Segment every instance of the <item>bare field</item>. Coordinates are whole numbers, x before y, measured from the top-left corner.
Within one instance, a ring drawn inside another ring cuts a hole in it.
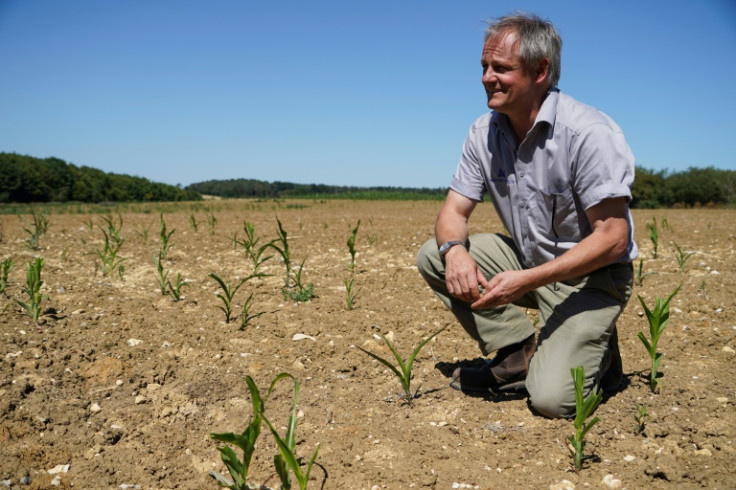
[[[242,432],[251,418],[251,402],[243,376],[252,375],[264,395],[276,374],[288,371],[301,382],[297,453],[306,458],[321,444],[309,488],[341,489],[404,488],[567,488],[565,482],[581,488],[631,488],[734,488],[736,373],[735,210],[636,210],[636,237],[644,264],[643,284],[634,290],[651,306],[682,283],[682,290],[671,302],[671,318],[658,347],[663,356],[660,394],[651,394],[648,383],[649,357],[636,334],[649,328],[637,299],[633,297],[618,323],[626,385],[598,408],[599,422],[588,435],[587,452],[595,456],[578,475],[573,470],[565,439],[573,432],[572,421],[544,419],[531,413],[523,396],[468,397],[448,388],[448,377],[454,364],[480,356],[476,347],[420,278],[413,261],[420,245],[432,236],[438,202],[293,202],[213,201],[198,208],[164,213],[172,247],[164,266],[190,282],[181,301],[160,294],[153,257],[159,247],[159,212],[122,214],[124,280],[102,276],[95,253],[104,243],[99,215],[52,214],[37,253],[25,246],[29,216],[0,216],[0,259],[14,259],[5,297],[0,296],[0,448],[0,482],[12,488],[168,488],[191,489],[218,488],[208,471],[226,472],[210,432]],[[226,325],[212,274],[231,280],[249,275],[253,266],[231,238],[243,235],[243,221],[253,223],[262,243],[277,237],[276,215],[287,232],[294,264],[304,263],[304,283],[313,282],[317,298],[301,304],[283,298],[284,266],[275,256],[262,269],[273,276],[249,280],[234,297],[235,316],[251,292],[254,312],[266,312],[241,331],[239,318]],[[415,363],[413,385],[422,387],[412,409],[400,402],[401,385],[389,370],[354,347],[359,345],[383,355],[391,355],[374,334],[392,335],[400,351],[406,356],[421,339],[443,326],[449,327],[425,347]],[[25,266],[35,256],[44,257],[44,307],[55,310],[36,323],[13,300],[24,300]],[[272,460],[277,448],[264,425],[249,481],[278,488]],[[281,382],[266,403],[266,413],[282,432],[293,399],[290,384]],[[347,238],[360,218],[354,283],[358,293],[354,309],[347,310],[344,280],[349,277]],[[473,231],[503,231],[489,203],[477,208],[470,226]],[[655,216],[659,224],[659,256],[655,260],[645,226]],[[636,404],[646,404],[648,417],[644,434],[635,434]],[[679,269],[675,244],[695,254]],[[218,220],[211,235],[205,205]],[[69,465],[66,472],[48,474],[56,465]],[[197,232],[188,224],[192,213],[199,224]]]

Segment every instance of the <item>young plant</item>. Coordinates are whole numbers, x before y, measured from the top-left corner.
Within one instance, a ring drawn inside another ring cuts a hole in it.
[[[196,233],[198,229],[199,224],[194,214],[189,215],[189,224],[191,229]]]
[[[103,275],[112,277],[113,273],[116,271],[120,279],[123,279],[124,269],[122,262],[126,259],[119,257],[119,252],[124,240],[120,235],[123,222],[121,217],[119,216],[117,221],[110,216],[102,216],[107,226],[107,229],[100,227],[104,237],[104,242],[102,247],[95,252],[100,260],[101,267]]]
[[[173,296],[175,301],[179,301],[182,297],[182,293],[181,289],[184,287],[188,287],[189,283],[183,280],[181,274],[177,272],[177,276],[173,283],[171,281],[167,281],[167,285]]]
[[[163,266],[161,254],[154,254],[154,262],[156,266],[157,273],[158,285],[162,295],[167,295],[167,286],[169,282],[168,279],[169,271],[163,268]]]
[[[41,277],[41,273],[44,263],[44,259],[36,257],[33,262],[27,264],[27,270],[26,285],[22,290],[27,294],[29,298],[27,303],[16,299],[16,301],[27,313],[34,321],[38,321],[41,311],[41,303],[43,299],[49,298],[39,292],[43,284]]]
[[[343,281],[346,289],[346,295],[345,299],[346,305],[347,310],[353,310],[357,296],[357,292],[354,288],[354,278],[350,276],[350,279],[345,278]]]
[[[31,225],[27,228],[23,227],[24,231],[30,236],[26,239],[26,243],[29,248],[33,250],[40,250],[40,239],[47,231],[49,225],[46,214],[37,214],[32,210],[32,220]]]
[[[159,232],[160,238],[160,255],[161,259],[166,259],[170,250],[172,246],[170,242],[171,235],[177,230],[173,229],[171,231],[167,231],[167,227],[162,212],[160,215],[160,228]]]
[[[305,302],[315,297],[314,288],[314,284],[311,282],[305,286],[302,281],[302,275],[304,263],[306,259],[304,259],[297,270],[293,271],[294,284],[295,290],[291,290],[287,287],[282,288],[282,293],[285,298],[298,302]]]
[[[681,284],[664,300],[658,297],[656,298],[654,310],[650,310],[646,305],[642,297],[638,294],[638,298],[645,311],[649,325],[650,339],[647,339],[642,332],[638,332],[638,337],[644,345],[651,358],[650,382],[650,388],[652,392],[657,392],[659,383],[658,376],[658,370],[661,362],[662,354],[657,352],[657,345],[661,335],[665,328],[669,317],[669,304],[673,297],[680,291]]]
[[[637,410],[634,416],[636,422],[635,431],[635,435],[639,435],[644,433],[645,429],[646,421],[647,417],[646,404],[640,404],[642,405],[637,404],[636,407]]]
[[[277,380],[285,378],[292,378],[294,385],[294,396],[291,410],[287,424],[287,429],[283,439],[279,434],[271,422],[264,415],[263,419],[269,428],[279,448],[279,453],[274,458],[274,465],[281,482],[281,488],[286,490],[290,489],[292,484],[289,469],[294,475],[300,490],[305,490],[308,484],[311,471],[320,448],[319,444],[306,465],[306,471],[302,470],[300,462],[295,453],[296,441],[296,433],[299,391],[300,387],[299,383],[290,373],[281,373],[274,379],[269,390],[269,396]]]
[[[676,249],[677,253],[676,257],[678,264],[679,270],[683,272],[686,261],[696,252],[685,252],[675,243],[674,245]]]
[[[361,222],[359,218],[355,227],[351,232],[351,234],[347,241],[347,245],[351,258],[350,263],[348,267],[349,271],[354,271],[355,265],[355,257],[356,253],[355,246],[357,233]]]
[[[7,297],[7,292],[6,290],[8,282],[9,273],[15,262],[11,258],[0,260],[0,293]]]
[[[150,229],[152,225],[151,224],[147,225],[149,226],[141,225],[139,230],[136,230],[136,232],[143,242],[145,245],[148,241],[148,237]]]
[[[403,397],[411,408],[413,405],[413,400],[418,397],[419,387],[413,394],[411,390],[412,368],[416,357],[422,348],[432,339],[447,327],[443,327],[420,342],[406,361],[404,360],[397,351],[392,343],[385,337],[380,335],[394,356],[397,362],[397,366],[385,359],[357,345],[360,350],[367,354],[386,366],[398,377],[404,392]]]
[[[208,214],[207,218],[208,228],[209,235],[214,235],[217,222],[217,218],[212,214]]]
[[[646,223],[646,228],[648,232],[649,237],[653,245],[653,258],[658,258],[658,235],[659,237],[658,231],[656,217],[652,219],[652,223]]]
[[[292,272],[291,263],[291,257],[287,234],[277,216],[278,230],[278,238],[267,245],[277,251],[282,258],[286,268],[285,283],[284,288],[288,288],[290,284]],[[276,243],[279,242],[280,246]]]
[[[255,227],[252,223],[244,222],[243,229],[246,237],[242,240],[234,240],[236,244],[242,246],[246,255],[251,261],[253,265],[253,272],[257,273],[264,262],[272,257],[269,256],[264,257],[264,252],[270,245],[270,243],[259,247],[257,245],[261,238],[255,236]]]
[[[235,490],[255,490],[262,487],[248,484],[247,479],[252,457],[255,451],[255,444],[260,434],[261,429],[264,406],[259,390],[250,376],[246,376],[245,379],[251,394],[252,410],[252,420],[245,430],[241,434],[227,433],[211,433],[210,437],[214,440],[236,446],[243,451],[242,461],[232,448],[226,445],[217,449],[221,454],[221,458],[233,480],[230,480],[212,470],[210,474],[221,486]]]
[[[240,280],[233,288],[230,281],[226,283],[219,277],[216,274],[212,273],[208,276],[212,278],[220,285],[223,293],[217,292],[216,295],[222,302],[224,306],[217,306],[225,313],[226,323],[229,323],[232,318],[232,313],[233,299],[238,290],[244,283],[253,278],[258,277],[263,277],[263,274],[253,274]]]
[[[635,283],[636,285],[641,287],[643,284],[643,279],[649,274],[645,274],[643,268],[643,259],[640,259],[639,264],[637,269],[635,269]]]
[[[244,330],[249,325],[250,321],[261,316],[266,313],[262,311],[255,313],[252,312],[253,300],[253,293],[251,293],[244,303],[242,307],[241,323],[240,330]]]
[[[576,415],[574,421],[575,433],[567,437],[571,445],[570,450],[575,466],[577,473],[581,471],[583,462],[591,457],[584,454],[585,440],[585,434],[600,420],[597,416],[586,423],[586,419],[591,416],[602,400],[602,391],[600,390],[596,393],[591,392],[584,400],[583,396],[583,392],[585,381],[585,375],[583,366],[579,366],[575,368],[571,368],[571,373],[574,383],[576,407]]]

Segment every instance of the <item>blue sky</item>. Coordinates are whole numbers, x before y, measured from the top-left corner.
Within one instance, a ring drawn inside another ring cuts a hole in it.
[[[298,1],[0,0],[0,150],[40,157],[54,156],[71,163],[183,185],[210,179],[248,178],[334,185],[433,187],[448,186],[470,123],[486,110],[479,61],[485,20],[517,10],[532,11],[555,22],[564,40],[561,90],[608,113],[623,129],[641,167],[681,171],[691,166],[736,169],[736,157],[731,147],[736,137],[736,8],[734,0],[668,1],[653,0],[595,1],[370,1]]]

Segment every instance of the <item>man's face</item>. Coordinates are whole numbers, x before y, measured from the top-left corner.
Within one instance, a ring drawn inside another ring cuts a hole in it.
[[[517,36],[516,32],[505,32],[488,39],[484,46],[481,61],[483,71],[482,82],[486,91],[489,108],[504,114],[512,118],[516,116],[525,116],[524,112],[530,110],[537,96],[534,77],[523,65],[518,55]]]

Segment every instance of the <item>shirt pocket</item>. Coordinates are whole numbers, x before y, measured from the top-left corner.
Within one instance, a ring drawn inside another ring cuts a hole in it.
[[[539,189],[539,201],[537,206],[534,210],[531,217],[535,227],[543,236],[556,243],[564,243],[577,242],[581,239],[580,234],[579,219],[573,192],[570,187],[565,187],[559,190],[545,189]]]

